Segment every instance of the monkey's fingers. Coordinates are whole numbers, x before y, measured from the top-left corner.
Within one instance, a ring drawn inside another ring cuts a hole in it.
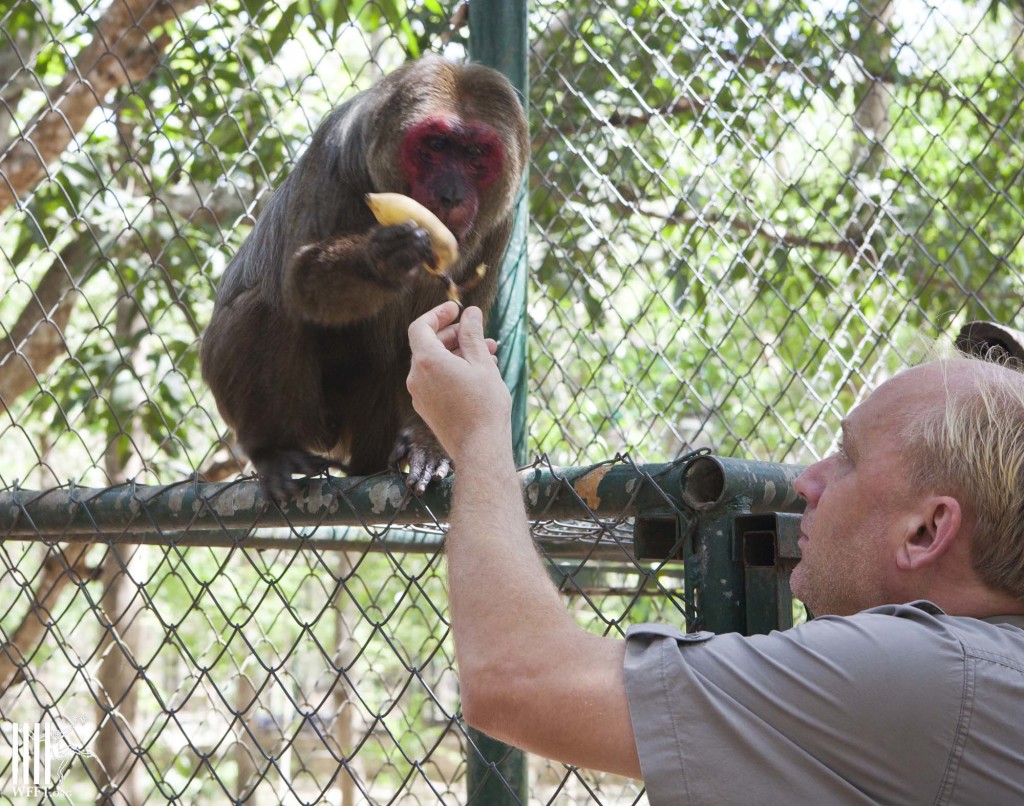
[[[432,478],[439,480],[446,478],[453,471],[453,461],[446,457],[442,457],[439,462],[438,462]]]
[[[454,302],[460,306],[460,308],[464,307],[461,298],[461,292],[460,288],[451,278],[444,274],[444,278],[447,282],[447,287],[446,291],[448,299]]]
[[[429,464],[431,458],[427,453],[417,446],[413,446],[409,456],[409,469],[405,485],[418,496],[424,492],[432,476],[432,468]]]
[[[432,255],[430,259],[422,264],[425,271],[433,276],[443,278],[448,276],[438,265],[436,256]]]
[[[411,220],[427,231],[431,239],[434,256],[434,270],[428,269],[432,273],[442,274],[458,260],[458,243],[451,231],[446,227],[434,213],[412,198],[396,193],[368,193],[365,197],[367,203],[378,222],[385,226],[401,224]]]

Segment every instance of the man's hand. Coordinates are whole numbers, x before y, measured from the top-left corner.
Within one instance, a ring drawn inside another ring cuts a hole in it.
[[[510,420],[511,398],[496,366],[496,342],[484,337],[482,312],[477,307],[467,307],[458,323],[459,307],[453,302],[447,302],[416,319],[408,329],[413,361],[407,383],[415,408],[457,465],[473,451],[511,444]]]

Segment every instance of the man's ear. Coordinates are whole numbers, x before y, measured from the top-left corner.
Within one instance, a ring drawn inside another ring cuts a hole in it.
[[[909,519],[903,541],[899,547],[897,555],[897,565],[901,570],[910,571],[917,570],[935,562],[952,546],[954,541],[961,533],[962,509],[957,499],[949,496],[933,496],[924,500],[916,513]]]

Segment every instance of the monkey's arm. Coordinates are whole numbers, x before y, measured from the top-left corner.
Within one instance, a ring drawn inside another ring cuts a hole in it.
[[[282,288],[285,305],[304,320],[327,326],[345,325],[372,317],[416,281],[423,264],[433,260],[430,236],[425,230],[411,223],[387,227],[375,227],[365,234],[336,236],[301,246],[292,255],[285,268]]]

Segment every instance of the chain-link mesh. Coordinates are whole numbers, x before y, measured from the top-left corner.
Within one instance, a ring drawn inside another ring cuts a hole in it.
[[[628,452],[637,462],[669,461],[697,447],[773,461],[807,461],[828,450],[838,415],[909,355],[917,333],[947,338],[971,319],[1021,324],[1024,9],[1017,0],[710,3],[560,2],[530,3],[530,451],[562,466],[598,462]],[[434,49],[461,59],[469,36],[459,4],[398,0],[279,3],[124,0],[12,0],[0,11],[0,490],[67,490],[232,479],[245,469],[198,373],[198,345],[222,270],[328,110],[411,56]],[[411,533],[376,526],[332,550],[316,542],[330,527],[283,528],[256,548],[246,524],[197,532],[193,510],[156,516],[140,503],[130,528],[103,525],[0,545],[1,782],[11,777],[11,726],[40,723],[64,733],[65,788],[76,802],[116,785],[115,802],[424,802],[463,802],[471,741],[459,719],[440,547],[443,523]],[[682,565],[636,563],[625,517],[538,525],[537,536],[581,623],[606,635],[642,620],[684,621]],[[539,802],[628,803],[643,798],[637,783],[531,760],[530,798]]]
[[[13,493],[2,501],[8,539],[0,550],[0,568],[8,596],[0,613],[6,641],[0,660],[4,746],[13,752],[15,725],[48,724],[56,747],[53,797],[64,792],[73,802],[116,791],[114,802],[297,802],[314,803],[465,802],[466,759],[474,756],[473,739],[462,726],[447,615],[440,523],[405,531],[395,522],[372,525],[355,493],[389,483],[392,499],[401,482],[372,477],[345,492],[321,495],[327,510],[355,512],[358,530],[319,526],[250,530],[239,540],[235,521],[264,516],[231,511],[220,485],[184,486],[194,493],[192,541],[233,546],[183,546],[161,525],[180,526],[181,485],[144,489],[130,483],[108,491],[58,488],[40,493]],[[635,560],[629,506],[611,519],[588,508],[597,503],[586,472],[564,472],[539,462],[552,479],[540,493],[534,536],[579,623],[600,634],[622,636],[628,623],[666,616],[683,623],[687,598],[680,563]],[[530,776],[534,802],[633,803],[640,795],[639,783],[537,760]],[[564,491],[581,517],[568,520],[546,518],[548,489]],[[595,480],[620,466],[661,495],[658,479],[623,458],[597,468]],[[162,546],[133,545],[137,532],[159,532]],[[91,539],[82,523],[115,523]],[[0,779],[12,780],[15,762],[7,758]],[[249,481],[241,498],[252,501],[256,483]],[[301,514],[286,506],[283,513],[299,523]]]
[[[1022,6],[1016,2],[770,2],[538,4],[532,19],[533,210],[533,401],[530,433],[539,446],[575,462],[624,449],[654,461],[697,445],[775,460],[808,460],[828,447],[839,414],[880,376],[906,360],[909,336],[953,334],[966,319],[1015,320],[1022,308]]]

